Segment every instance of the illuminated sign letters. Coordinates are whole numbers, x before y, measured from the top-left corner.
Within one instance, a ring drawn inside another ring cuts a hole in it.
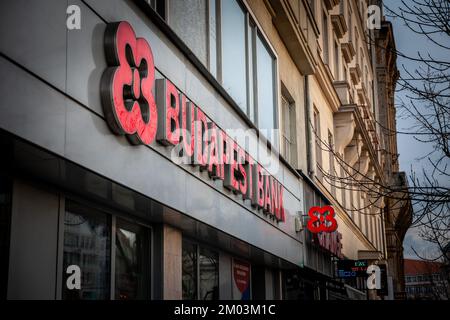
[[[107,123],[113,132],[119,135],[125,135],[132,144],[150,145],[155,141],[166,146],[175,146],[180,148],[180,153],[190,159],[190,164],[195,165],[208,172],[210,179],[222,179],[224,187],[237,194],[241,194],[243,199],[249,199],[253,207],[257,208],[277,221],[286,221],[283,203],[283,186],[230,137],[212,121],[207,116],[202,110],[191,101],[168,79],[155,79],[155,69],[153,55],[150,45],[144,38],[137,38],[130,24],[124,22],[107,24],[105,35],[105,51],[108,68],[104,71],[101,82],[101,90],[102,104]]]

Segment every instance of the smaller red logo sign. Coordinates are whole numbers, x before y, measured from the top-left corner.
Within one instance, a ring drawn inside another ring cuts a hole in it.
[[[314,233],[327,232],[334,232],[337,228],[337,222],[335,219],[335,214],[334,209],[330,206],[326,206],[322,207],[314,206],[316,207],[311,207],[308,213],[309,219],[307,224],[307,228],[310,232]]]
[[[234,280],[237,287],[242,294],[249,287],[250,281],[250,264],[247,263],[242,261],[236,260],[234,262]]]

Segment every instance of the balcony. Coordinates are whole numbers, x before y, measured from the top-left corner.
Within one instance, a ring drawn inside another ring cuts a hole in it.
[[[362,72],[360,67],[358,63],[356,63],[355,66],[350,68],[349,70],[351,79],[352,79],[353,84],[355,84],[355,85],[359,83],[362,75]]]
[[[339,4],[340,0],[324,0],[323,3],[325,6],[327,10],[332,10],[334,6],[335,6]]]
[[[344,15],[342,14],[335,14],[331,15],[331,21],[334,31],[335,32],[337,37],[340,39],[344,36],[347,31],[347,26]]]
[[[346,63],[350,63],[353,59],[356,53],[355,49],[352,42],[341,43],[341,48],[342,54]]]

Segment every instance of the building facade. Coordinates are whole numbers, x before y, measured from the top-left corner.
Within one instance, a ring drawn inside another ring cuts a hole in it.
[[[304,1],[304,0],[145,0],[2,2],[0,26],[9,31],[0,37],[0,139],[5,155],[1,157],[0,187],[2,296],[9,299],[352,299],[379,298],[373,291],[367,295],[365,278],[339,279],[336,275],[336,260],[364,260],[387,266],[390,282],[400,281],[381,297],[393,297],[401,280],[397,280],[402,256],[392,254],[386,236],[397,233],[396,249],[400,248],[404,229],[388,218],[395,214],[379,189],[398,174],[398,161],[385,157],[396,153],[395,137],[387,139],[379,124],[395,129],[395,58],[380,52],[375,41],[393,46],[392,31],[387,41],[382,31],[367,29],[367,1]],[[339,229],[330,235],[314,235],[306,228],[308,211],[312,206],[332,205]],[[408,217],[407,200],[395,204]]]
[[[404,259],[405,288],[407,297],[410,300],[448,300],[448,283],[446,280],[446,275],[443,263],[408,259]]]

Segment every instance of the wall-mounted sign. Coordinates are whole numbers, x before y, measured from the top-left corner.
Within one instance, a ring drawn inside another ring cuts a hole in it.
[[[387,289],[387,269],[385,264],[375,264],[368,266],[366,273],[368,274],[367,283],[367,289],[371,290],[376,289],[379,296],[384,296],[388,294]]]
[[[336,231],[337,227],[337,222],[335,219],[335,214],[334,210],[331,206],[327,206],[321,207],[315,206],[311,207],[308,213],[309,219],[307,223],[307,228],[310,232],[315,233],[328,232],[328,233]]]
[[[318,233],[313,234],[313,242],[320,246],[323,250],[324,249],[332,254],[337,257],[341,259],[343,258],[342,249],[342,244],[341,240],[342,238],[342,234],[336,231],[335,232],[329,233],[324,232]]]
[[[200,169],[208,172],[211,179],[221,179],[225,187],[237,194],[241,194],[243,199],[249,199],[253,207],[260,209],[277,221],[286,221],[283,203],[283,186],[272,176],[225,132],[209,119],[205,113],[182,93],[167,79],[155,79],[155,67],[151,47],[144,38],[137,38],[130,24],[124,22],[107,24],[105,35],[105,50],[108,66],[103,75],[101,82],[102,104],[106,119],[112,131],[119,135],[124,135],[134,144],[151,145],[156,139],[161,145],[177,147],[180,154],[189,159],[189,163],[200,167]]]
[[[237,259],[233,259],[233,295],[234,299],[239,300],[250,300],[250,289],[251,269],[251,265],[248,263]]]
[[[367,273],[366,273],[368,265],[368,264],[367,260],[338,260],[337,263],[337,277],[342,278],[367,277]]]

